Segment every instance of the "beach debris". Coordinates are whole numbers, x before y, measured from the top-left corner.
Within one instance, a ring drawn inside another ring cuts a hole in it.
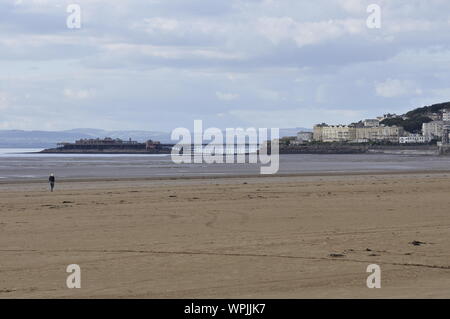
[[[427,243],[423,242],[420,241],[415,240],[409,243],[415,246],[420,246]]]
[[[368,248],[366,248],[367,253],[368,252],[372,251],[372,249]]]
[[[74,203],[71,201],[64,201],[61,203],[65,204]]]
[[[249,184],[247,182],[243,182],[244,186],[245,185]]]
[[[170,198],[174,198],[178,196],[175,195],[169,195]]]
[[[328,255],[330,256],[328,257],[338,258],[345,257],[345,255],[340,253],[332,253]]]
[[[367,255],[369,256],[381,256],[379,254],[373,253],[371,254]]]

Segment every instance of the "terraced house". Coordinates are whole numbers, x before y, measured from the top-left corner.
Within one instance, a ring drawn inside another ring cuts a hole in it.
[[[398,143],[400,137],[404,135],[404,130],[402,127],[392,126],[380,126],[358,127],[355,125],[333,125],[322,124],[314,126],[314,130],[313,137],[315,141],[328,142],[353,142],[360,143],[372,141],[390,141],[388,142]]]

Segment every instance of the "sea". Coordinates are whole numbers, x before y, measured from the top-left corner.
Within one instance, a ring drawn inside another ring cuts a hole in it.
[[[59,178],[90,178],[95,179],[104,178],[175,177],[204,176],[213,175],[223,176],[260,174],[260,164],[236,164],[208,164],[204,163],[180,164],[175,164],[172,160],[170,155],[162,154],[51,154],[37,153],[42,149],[22,149],[0,148],[0,181],[15,180],[46,179],[52,172]],[[408,155],[364,154],[338,155],[330,154],[281,154],[279,160],[279,174],[377,172],[430,171],[450,170],[450,157],[443,157],[431,155]]]

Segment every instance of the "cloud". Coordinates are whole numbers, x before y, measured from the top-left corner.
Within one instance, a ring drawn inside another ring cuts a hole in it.
[[[367,7],[373,0],[323,0],[309,1],[287,0],[218,0],[214,1],[196,0],[130,0],[126,1],[78,0],[82,10],[82,29],[68,30],[66,24],[68,0],[0,1],[0,80],[2,84],[0,125],[33,129],[77,127],[91,125],[107,129],[128,128],[162,130],[170,130],[175,126],[188,126],[195,117],[210,121],[212,126],[235,127],[257,119],[265,126],[313,125],[317,122],[347,123],[361,116],[373,117],[388,112],[402,113],[410,108],[443,101],[450,98],[445,90],[450,82],[450,39],[448,14],[450,2],[446,0],[377,0],[382,10],[382,28],[370,30],[366,27]],[[237,111],[229,113],[230,103]],[[23,92],[27,92],[32,98],[26,99]]]
[[[408,95],[412,95],[421,94],[422,91],[418,88],[416,88],[413,82],[405,80],[393,79],[390,78],[385,81],[380,83],[376,83],[375,88],[377,95],[387,98],[398,97]]]
[[[363,3],[367,1],[355,0],[337,0],[337,3],[346,11],[350,13],[354,13],[354,14],[366,12],[365,11],[367,7],[367,4]]]
[[[289,40],[295,42],[298,47],[317,44],[321,43],[325,41],[337,39],[346,35],[352,35],[361,33],[366,30],[364,21],[355,19],[337,20],[329,20],[314,22],[298,22],[290,17],[272,18],[274,17],[265,17],[259,19],[258,29],[261,34],[269,39],[272,43],[277,44],[285,40]]]
[[[271,101],[279,100],[281,97],[281,93],[277,91],[268,89],[263,89],[265,90],[259,90],[261,91],[257,92],[258,97],[262,99],[263,100],[273,100]]]
[[[91,89],[77,89],[65,88],[63,91],[64,98],[65,97],[71,99],[77,99],[82,100],[91,98],[95,96],[95,91]]]
[[[3,111],[7,109],[9,105],[8,101],[8,97],[6,93],[1,91],[0,92],[0,111]]]
[[[178,20],[174,19],[168,19],[157,17],[158,18],[144,19],[145,27],[145,31],[150,33],[163,32],[168,32],[176,30],[179,28],[179,24]]]
[[[239,94],[230,93],[216,92],[216,95],[219,100],[228,101],[237,100],[235,99],[239,98]]]

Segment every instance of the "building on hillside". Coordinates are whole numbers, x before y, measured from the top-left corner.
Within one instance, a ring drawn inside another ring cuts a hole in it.
[[[445,122],[450,122],[450,109],[446,109],[444,110],[443,111],[442,116],[442,120]]]
[[[398,118],[402,117],[398,115],[394,113],[395,114],[388,113],[386,114],[385,114],[381,117],[377,117],[377,119],[381,122],[382,120],[389,119]]]
[[[303,132],[298,132],[297,135],[296,141],[301,144],[304,143],[311,142],[313,139],[313,132],[305,132],[301,131]]]
[[[441,121],[442,119],[442,114],[440,113],[434,113],[426,115],[433,121]]]
[[[402,144],[422,144],[427,142],[427,140],[425,136],[418,134],[410,134],[407,136],[403,136],[399,138],[399,143]]]
[[[377,119],[366,119],[365,121],[364,119],[363,125],[364,123],[364,127],[379,127],[380,125],[380,121]]]
[[[423,123],[422,126],[422,135],[427,139],[425,140],[430,141],[434,139],[438,139],[442,138],[443,134],[443,129],[444,121],[431,121],[433,122]]]

